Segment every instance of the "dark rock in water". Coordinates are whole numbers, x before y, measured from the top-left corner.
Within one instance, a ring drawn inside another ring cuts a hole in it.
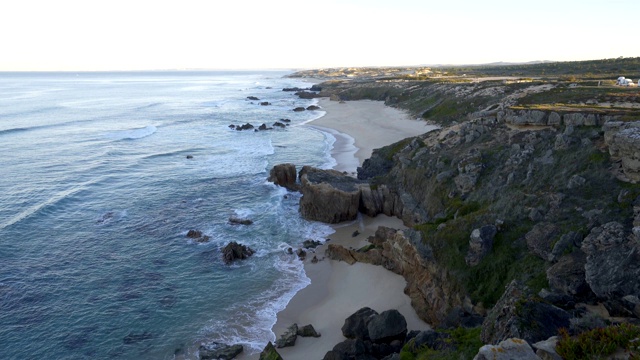
[[[229,223],[233,225],[249,225],[253,224],[253,221],[249,219],[238,218],[238,217],[233,216],[229,218]]]
[[[365,307],[360,309],[346,319],[344,324],[341,329],[343,334],[346,338],[367,340],[369,339],[368,324],[370,320],[373,316],[378,315],[376,311],[367,307]]]
[[[307,107],[306,110],[313,111],[313,110],[317,110],[322,109],[318,106],[314,105],[311,105]]]
[[[223,259],[225,264],[229,264],[237,259],[245,259],[254,254],[254,252],[251,248],[244,245],[239,244],[236,242],[231,242],[224,247],[222,251]]]
[[[285,128],[286,126],[285,124],[278,122],[273,123],[273,126],[276,127]]]
[[[486,344],[495,344],[510,338],[518,338],[523,339],[530,343],[541,341],[557,334],[560,328],[569,328],[571,315],[566,311],[547,303],[532,295],[527,287],[513,280],[507,287],[503,295],[489,313],[482,325],[481,339]]]
[[[261,124],[258,128],[258,130],[262,131],[267,130],[272,130],[272,128],[268,127],[267,126],[267,125],[263,123],[264,124]]]
[[[287,92],[294,92],[298,91],[309,90],[309,88],[302,88],[296,87],[293,87],[289,88],[283,88],[282,91]]]
[[[232,124],[231,123],[228,127],[231,129],[235,129],[236,127],[236,125]]]
[[[248,96],[247,99],[250,100],[256,101],[261,100],[257,97],[253,96]]]
[[[311,261],[311,263],[315,264],[319,261],[316,255],[314,255]]]
[[[225,344],[215,343],[211,343],[213,344],[201,345],[199,348],[199,355],[201,360],[212,360],[216,359],[225,360],[229,360],[233,359],[243,351],[243,346],[238,344],[230,346]]]
[[[260,102],[261,107],[262,106],[265,106],[272,105],[268,102]]]
[[[190,230],[189,230],[186,236],[190,238],[199,243],[209,242],[208,241],[210,240],[210,236],[204,235],[201,231],[192,229]]]
[[[303,337],[319,337],[322,336],[318,333],[317,333],[313,326],[312,327],[311,323],[300,328],[298,328],[297,335]]]
[[[302,249],[298,249],[296,252],[297,255],[300,260],[304,260],[306,257],[306,251],[305,251]]]
[[[260,354],[259,360],[283,360],[283,359],[277,351],[271,342],[268,342],[268,343]]]
[[[392,309],[394,310],[388,310],[383,312],[378,315],[371,316],[367,324],[367,328],[370,339],[375,343],[388,343],[394,340],[403,340],[407,333],[407,324],[403,315],[398,310]]]
[[[297,191],[299,188],[299,186],[296,182],[297,178],[297,171],[295,165],[290,163],[280,164],[276,165],[271,169],[268,181],[272,182],[277,185],[281,186],[293,191]]]
[[[247,124],[236,126],[235,125],[235,129],[238,131],[254,129],[254,126],[249,123],[245,123]]]
[[[352,233],[352,237],[356,237],[361,233],[357,230]]]
[[[126,344],[133,344],[146,340],[152,339],[153,335],[149,332],[145,331],[145,332],[138,334],[133,333],[129,333],[128,335],[123,338],[123,343]]]
[[[280,337],[276,342],[276,347],[279,348],[294,346],[297,338],[298,332],[298,328],[297,324],[294,323],[289,327],[287,329]]]
[[[189,159],[193,159],[193,156],[191,155],[187,155],[186,158]]]
[[[293,254],[293,250],[290,246],[288,249],[287,247],[287,253],[291,255]]]
[[[297,107],[292,110],[295,112],[299,112],[307,110],[303,107]]]
[[[282,122],[285,123],[290,123],[291,121],[290,119],[284,118],[279,120]]]
[[[312,248],[316,248],[318,246],[322,245],[322,242],[309,239],[304,241],[302,246],[306,249]]]

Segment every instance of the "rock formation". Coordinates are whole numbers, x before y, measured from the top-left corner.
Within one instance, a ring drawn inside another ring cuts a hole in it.
[[[240,260],[245,259],[253,255],[254,251],[250,247],[243,245],[239,244],[236,242],[231,242],[225,246],[222,250],[222,254],[223,260],[225,264],[229,264],[236,260]]]

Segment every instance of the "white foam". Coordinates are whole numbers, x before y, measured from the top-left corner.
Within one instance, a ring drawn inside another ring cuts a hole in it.
[[[157,131],[157,126],[150,125],[142,128],[138,128],[125,130],[114,132],[107,134],[107,137],[114,140],[131,140],[140,139],[149,136],[153,134]]]

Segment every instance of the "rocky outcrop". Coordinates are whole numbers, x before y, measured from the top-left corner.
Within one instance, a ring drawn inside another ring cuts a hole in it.
[[[611,116],[592,113],[569,112],[563,113],[552,111],[530,110],[522,110],[506,109],[497,112],[497,117],[498,121],[512,125],[547,126],[552,126],[556,127],[565,126],[596,126],[604,124]]]
[[[561,257],[557,263],[547,269],[547,277],[550,287],[564,295],[580,297],[587,295],[590,290],[585,278],[585,273],[586,255],[581,251],[577,250],[567,255]]]
[[[228,220],[230,224],[235,225],[249,225],[253,224],[253,221],[250,219],[244,218],[240,218],[235,216],[231,216]]]
[[[309,324],[298,328],[297,335],[303,337],[316,337],[316,338],[321,336],[321,334],[316,331],[314,327],[310,324]]]
[[[236,260],[240,260],[245,259],[249,257],[254,254],[254,250],[247,246],[239,244],[236,242],[231,242],[223,248],[222,253],[223,260],[225,264],[229,264]]]
[[[268,342],[268,343],[260,354],[259,359],[260,360],[283,360],[283,359],[271,342]]]
[[[199,356],[200,360],[229,360],[233,359],[241,353],[243,352],[243,346],[238,344],[230,346],[225,344],[215,343],[203,345],[199,346]]]
[[[375,247],[365,252],[347,249],[339,245],[330,244],[326,253],[330,259],[345,261],[351,264],[357,261],[382,266],[404,277],[408,283],[404,291],[411,299],[412,305],[419,317],[428,323],[436,326],[445,320],[451,309],[462,306],[462,298],[454,284],[448,281],[448,275],[447,270],[435,263],[432,248],[423,242],[420,232],[409,229],[401,231],[384,227],[379,227],[374,237],[368,239]]]
[[[355,339],[368,340],[369,338],[368,328],[368,324],[372,317],[378,315],[376,311],[367,307],[365,307],[360,309],[353,314],[346,318],[344,324],[341,329],[344,337],[351,339]]]
[[[368,335],[373,343],[389,343],[395,340],[404,340],[407,333],[407,324],[403,315],[398,310],[392,309],[394,310],[388,310],[376,315],[371,316],[367,324]]]
[[[559,228],[555,225],[551,223],[538,223],[525,235],[527,245],[531,253],[532,253],[545,260],[549,259],[553,248],[552,246],[557,237],[560,235]]]
[[[301,112],[307,110],[303,107],[297,107],[292,110],[295,112]]]
[[[598,227],[593,228],[588,236],[583,240],[581,249],[587,256],[585,271],[586,281],[592,290],[598,297],[606,299],[617,298],[629,295],[640,296],[640,245],[635,237],[627,231],[621,223],[615,222],[610,222]]]
[[[515,359],[522,360],[541,360],[534,352],[530,345],[524,340],[516,338],[511,338],[503,341],[496,345],[486,345],[480,348],[478,353],[472,360],[511,360]]]
[[[310,111],[322,109],[318,106],[314,105],[311,105],[307,107],[306,110]]]
[[[359,181],[334,170],[323,170],[305,166],[300,172],[299,176],[300,180],[302,197],[300,201],[300,212],[304,218],[310,220],[321,221],[327,223],[338,223],[344,221],[353,220],[357,217],[360,201],[360,192]]]
[[[298,327],[295,323],[290,326],[287,329],[280,337],[275,344],[277,348],[281,348],[285,347],[294,346],[297,338],[298,332]]]
[[[284,187],[290,190],[295,191],[299,190],[299,184],[296,183],[297,177],[297,171],[295,165],[290,163],[289,163],[275,165],[270,171],[268,181],[272,182],[277,185]]]
[[[470,235],[468,255],[464,258],[468,266],[477,266],[483,258],[490,252],[493,246],[493,240],[497,232],[497,227],[494,225],[487,225],[478,229],[474,229]]]
[[[192,239],[197,242],[200,243],[204,243],[209,241],[210,237],[206,235],[205,235],[199,230],[192,229],[187,232],[187,233],[186,237]]]
[[[489,313],[482,325],[481,340],[487,344],[496,344],[510,338],[520,338],[532,343],[544,340],[558,333],[558,329],[569,327],[570,314],[564,310],[547,303],[532,295],[527,287],[513,280],[507,287],[503,295]]]
[[[618,162],[621,168],[621,172],[618,177],[621,180],[635,183],[640,182],[640,121],[627,123],[621,122],[611,122],[606,124],[603,128],[605,132],[605,141],[609,148],[609,152],[613,160]]]

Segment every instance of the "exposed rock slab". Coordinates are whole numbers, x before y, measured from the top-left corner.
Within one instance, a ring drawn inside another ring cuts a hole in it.
[[[301,192],[303,195],[300,201],[300,212],[305,219],[330,223],[337,223],[356,219],[360,202],[360,194],[359,181],[353,178],[334,170],[324,170],[306,166],[300,171]]]
[[[486,345],[480,348],[478,353],[473,360],[512,360],[516,359],[521,360],[541,360],[534,352],[530,345],[524,340],[516,338],[511,338],[501,342],[497,345]]]
[[[284,187],[290,190],[295,191],[299,190],[299,184],[296,183],[297,177],[297,171],[295,165],[290,163],[289,163],[275,165],[270,171],[268,181],[272,182],[277,185]]]

